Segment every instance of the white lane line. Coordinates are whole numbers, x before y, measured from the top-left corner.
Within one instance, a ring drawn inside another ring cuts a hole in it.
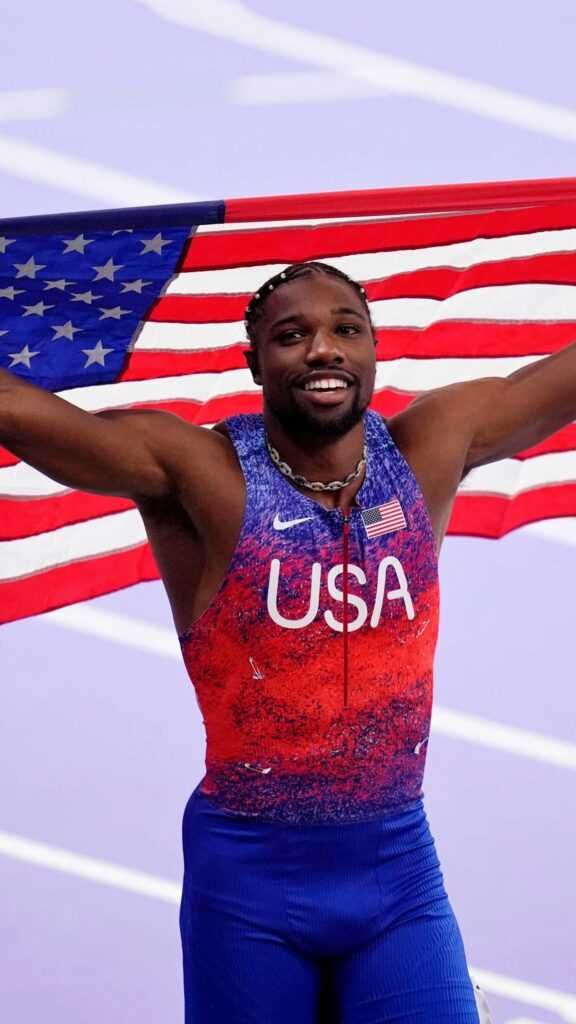
[[[0,854],[15,860],[80,878],[106,886],[153,898],[172,905],[178,905],[181,897],[181,885],[169,880],[131,869],[110,862],[71,852],[65,849],[10,833],[0,831]],[[470,972],[486,993],[505,997],[540,1008],[552,1010],[562,1015],[567,1022],[576,1020],[576,996],[560,992],[477,968],[472,967]]]
[[[296,72],[242,75],[233,80],[228,87],[228,96],[231,102],[246,105],[264,105],[299,102],[318,102],[377,97],[391,94],[390,90],[328,71],[313,72],[297,71]]]
[[[180,660],[182,655],[176,634],[169,629],[99,608],[91,608],[89,604],[74,605],[43,614],[39,619],[56,625],[163,657]]]
[[[576,770],[576,744],[486,719],[482,717],[444,707],[435,706],[432,718],[432,729],[437,733],[549,764]]]
[[[557,766],[576,769],[576,745],[568,742],[452,709],[436,706],[433,713],[432,728],[437,733]],[[164,657],[180,660],[181,654],[177,638],[170,630],[116,613],[80,604],[44,614],[41,620],[63,627],[132,647]]]
[[[571,109],[547,103],[461,76],[445,72],[385,54],[253,12],[247,5],[233,0],[212,0],[209,4],[202,0],[138,0],[161,17],[174,23],[305,64],[328,70],[387,89],[406,94],[550,136],[570,141],[576,141],[576,113]]]
[[[46,185],[87,198],[118,206],[155,205],[198,201],[198,197],[186,192],[161,185],[147,179],[124,173],[88,160],[62,154],[41,145],[0,134],[0,170],[19,178]]]
[[[576,1021],[576,995],[561,992],[538,985],[522,981],[478,968],[470,968],[475,980],[488,993],[559,1014],[562,1019],[570,1024]]]
[[[46,88],[44,89],[33,89],[0,91],[0,121],[4,122],[13,120],[42,119],[55,117],[65,112],[69,105],[69,94],[66,90],[59,88]]]
[[[182,887],[173,882],[102,860],[74,853],[64,849],[5,832],[0,832],[0,854],[24,862],[112,887],[140,894],[169,903],[179,903]]]

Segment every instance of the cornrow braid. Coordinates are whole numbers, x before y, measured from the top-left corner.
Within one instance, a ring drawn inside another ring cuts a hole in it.
[[[346,282],[355,289],[371,322],[370,312],[364,288],[356,281],[334,266],[318,261],[292,263],[281,272],[268,279],[251,298],[245,310],[245,329],[252,348],[256,344],[256,325],[263,314],[266,301],[272,292],[280,286],[300,277],[307,276],[318,273],[334,276]]]

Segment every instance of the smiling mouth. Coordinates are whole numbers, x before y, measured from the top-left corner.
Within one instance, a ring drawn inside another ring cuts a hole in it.
[[[330,378],[325,378],[306,381],[297,386],[308,394],[346,392],[352,386],[352,382],[344,380],[340,378]]]
[[[345,391],[350,387],[349,383],[340,379],[332,379],[328,378],[321,381],[309,381],[304,383],[303,388],[306,392],[315,391]]]
[[[340,380],[337,381],[327,380],[326,383],[322,382],[322,386],[298,386],[299,391],[304,393],[307,401],[319,406],[337,405],[343,402],[354,385]]]

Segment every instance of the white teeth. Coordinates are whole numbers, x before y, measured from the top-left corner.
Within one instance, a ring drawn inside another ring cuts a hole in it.
[[[347,388],[348,384],[344,381],[339,379],[330,379],[329,378],[316,380],[305,382],[304,389],[307,390],[325,390],[338,388],[343,389]]]

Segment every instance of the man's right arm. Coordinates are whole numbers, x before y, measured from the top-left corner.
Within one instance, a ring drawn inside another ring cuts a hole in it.
[[[177,458],[185,444],[189,446],[194,434],[211,433],[194,427],[167,412],[144,410],[120,410],[93,414],[85,412],[53,394],[26,382],[6,371],[0,369],[0,443],[24,461],[65,486],[86,491],[139,499],[168,497],[177,490]]]

